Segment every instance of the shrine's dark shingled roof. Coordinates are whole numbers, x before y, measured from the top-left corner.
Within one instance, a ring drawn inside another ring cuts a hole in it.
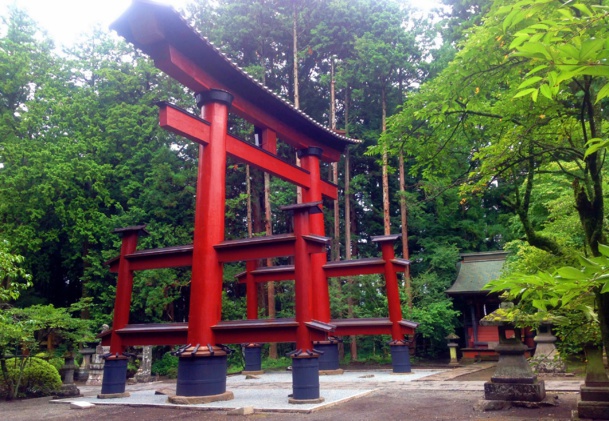
[[[490,281],[499,278],[508,252],[498,251],[497,252],[475,253],[462,254],[462,260],[457,278],[453,285],[446,291],[449,295],[466,294],[487,294],[488,292],[482,288]]]
[[[233,92],[237,93],[250,102],[264,109],[273,110],[273,114],[296,129],[308,133],[317,140],[335,149],[342,151],[347,145],[361,142],[339,134],[319,123],[287,101],[274,93],[234,63],[208,40],[197,33],[173,7],[148,0],[134,0],[128,10],[117,20],[111,25],[112,29],[138,48],[148,54],[154,46],[142,44],[132,32],[130,21],[139,17],[152,14],[156,18],[165,37],[174,45],[178,47],[179,51],[215,78],[221,81]]]

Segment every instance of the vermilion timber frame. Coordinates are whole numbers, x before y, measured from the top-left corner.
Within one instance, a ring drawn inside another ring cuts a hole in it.
[[[160,104],[160,126],[200,144],[194,240],[192,245],[137,251],[137,239],[145,227],[139,226],[116,230],[124,237],[120,258],[109,262],[111,270],[119,274],[112,333],[104,337],[104,344],[110,344],[112,353],[122,352],[126,346],[150,344],[188,344],[214,345],[219,343],[262,342],[296,342],[299,349],[313,349],[312,341],[325,340],[329,334],[391,334],[394,340],[401,340],[405,334],[413,334],[417,323],[402,320],[396,275],[408,262],[393,256],[393,236],[378,237],[383,256],[380,260],[327,263],[323,215],[318,208],[323,196],[333,199],[338,197],[337,186],[320,178],[320,161],[337,162],[347,144],[356,142],[320,125],[247,75],[206,40],[200,37],[171,7],[144,0],[134,0],[132,5],[113,26],[116,31],[153,59],[157,67],[197,94],[201,117],[197,117],[169,104]],[[294,233],[234,241],[224,241],[225,188],[225,168],[227,155],[302,187],[304,204],[289,207],[294,216]],[[294,256],[294,267],[287,272],[295,282],[296,318],[280,320],[255,320],[250,288],[248,288],[248,321],[221,322],[222,263],[232,261],[246,261],[248,274],[256,270],[254,260],[277,256]],[[192,266],[191,294],[189,322],[163,325],[129,325],[129,316],[133,271],[178,266]],[[385,275],[390,315],[388,319],[331,320],[327,281],[328,277],[381,272]],[[226,133],[229,109],[253,124],[261,137],[261,149]],[[302,167],[294,166],[279,159],[275,153],[278,138],[298,149]]]

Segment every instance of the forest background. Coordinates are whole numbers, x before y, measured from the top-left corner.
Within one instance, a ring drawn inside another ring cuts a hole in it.
[[[390,0],[238,0],[224,1],[196,0],[183,10],[186,20],[247,72],[321,123],[342,130],[362,143],[349,149],[337,167],[321,170],[340,185],[338,203],[325,202],[327,234],[335,238],[330,259],[377,255],[369,236],[404,231],[407,242],[397,249],[412,261],[409,279],[402,279],[404,317],[418,322],[417,354],[427,358],[446,352],[445,336],[460,329],[462,318],[444,292],[455,279],[459,253],[505,249],[511,252],[502,288],[522,291],[522,276],[578,264],[578,257],[600,258],[607,228],[604,213],[607,80],[607,2],[444,0],[445,7],[425,14],[402,2]],[[22,311],[57,309],[89,321],[93,330],[111,322],[116,280],[103,263],[117,255],[121,243],[113,229],[145,223],[150,234],[139,242],[144,249],[192,243],[198,146],[158,128],[156,103],[166,100],[196,113],[193,95],[158,71],[150,60],[105,28],[94,28],[72,47],[59,51],[25,12],[12,7],[0,27],[0,301],[5,309],[0,320],[5,326],[24,320]],[[227,239],[269,232],[284,233],[289,227],[277,208],[296,202],[296,191],[275,178],[267,181],[270,207],[265,208],[265,175],[234,161],[227,166]],[[141,272],[135,276],[131,323],[182,321],[187,319],[190,271],[183,268]],[[593,298],[577,303],[578,313],[541,287],[528,311],[563,311],[560,335],[574,354],[582,349],[571,333],[581,325],[592,326],[589,337],[599,336],[598,325],[606,332],[607,292],[598,282],[579,289],[579,296]],[[380,317],[388,313],[381,278],[369,276],[331,282],[332,317]],[[261,293],[260,317],[292,315],[292,285],[284,281]],[[244,267],[226,265],[223,312],[226,319],[245,318],[244,287],[233,278]],[[386,357],[385,337],[348,339],[351,358]],[[233,117],[230,132],[254,143],[254,128]],[[0,351],[19,343],[19,334],[3,329],[0,334]],[[284,144],[278,153],[290,160],[291,152]]]

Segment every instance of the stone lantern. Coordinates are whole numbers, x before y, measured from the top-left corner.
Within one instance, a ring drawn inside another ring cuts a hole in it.
[[[509,310],[514,305],[510,303],[502,303],[501,307],[488,315],[480,323],[484,325],[493,325],[498,327],[499,335],[499,343],[494,350],[500,355],[495,372],[491,378],[491,382],[486,382],[484,386],[486,400],[511,402],[515,401],[536,402],[541,402],[546,396],[544,381],[537,378],[524,355],[530,349],[522,343],[518,335],[508,338],[506,332],[508,330],[513,330],[517,333],[512,319]]]
[[[454,333],[450,333],[445,339],[449,341],[448,342],[447,346],[449,347],[450,357],[449,367],[454,367],[459,366],[459,363],[457,357],[457,351],[458,345],[456,342],[460,337]]]

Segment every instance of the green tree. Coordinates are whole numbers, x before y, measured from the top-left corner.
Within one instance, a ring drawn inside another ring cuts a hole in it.
[[[560,89],[552,75],[564,71],[551,68],[552,55],[543,53],[539,44],[553,44],[556,52],[566,49],[573,56],[573,50],[565,45],[573,38],[556,36],[561,30],[549,29],[552,21],[561,29],[561,16],[572,18],[580,14],[573,12],[585,8],[581,5],[567,5],[557,8],[551,1],[531,2],[496,3],[483,25],[473,29],[453,62],[435,79],[422,87],[420,92],[405,104],[403,112],[391,122],[393,138],[403,139],[394,146],[406,146],[416,162],[413,169],[422,173],[426,179],[441,181],[443,185],[460,184],[464,204],[492,190],[502,190],[501,203],[517,216],[522,234],[530,245],[568,259],[578,241],[561,242],[544,228],[551,222],[536,217],[536,210],[543,199],[538,183],[544,174],[551,174],[556,184],[570,184],[579,220],[579,227],[585,238],[584,249],[596,257],[598,243],[605,235],[602,227],[603,207],[602,158],[599,151],[587,151],[587,144],[591,138],[598,138],[605,123],[598,111],[594,111],[594,100],[606,82],[594,83],[586,69],[573,73],[569,89]],[[578,42],[583,46],[587,38],[605,38],[606,23],[599,16],[597,33],[589,24]],[[591,48],[603,58],[603,46]],[[607,308],[599,296],[601,313]],[[529,94],[533,95],[534,102],[522,98]],[[554,92],[552,96],[543,94],[549,88]],[[539,88],[529,87],[540,82]],[[598,69],[592,62],[589,67]]]

